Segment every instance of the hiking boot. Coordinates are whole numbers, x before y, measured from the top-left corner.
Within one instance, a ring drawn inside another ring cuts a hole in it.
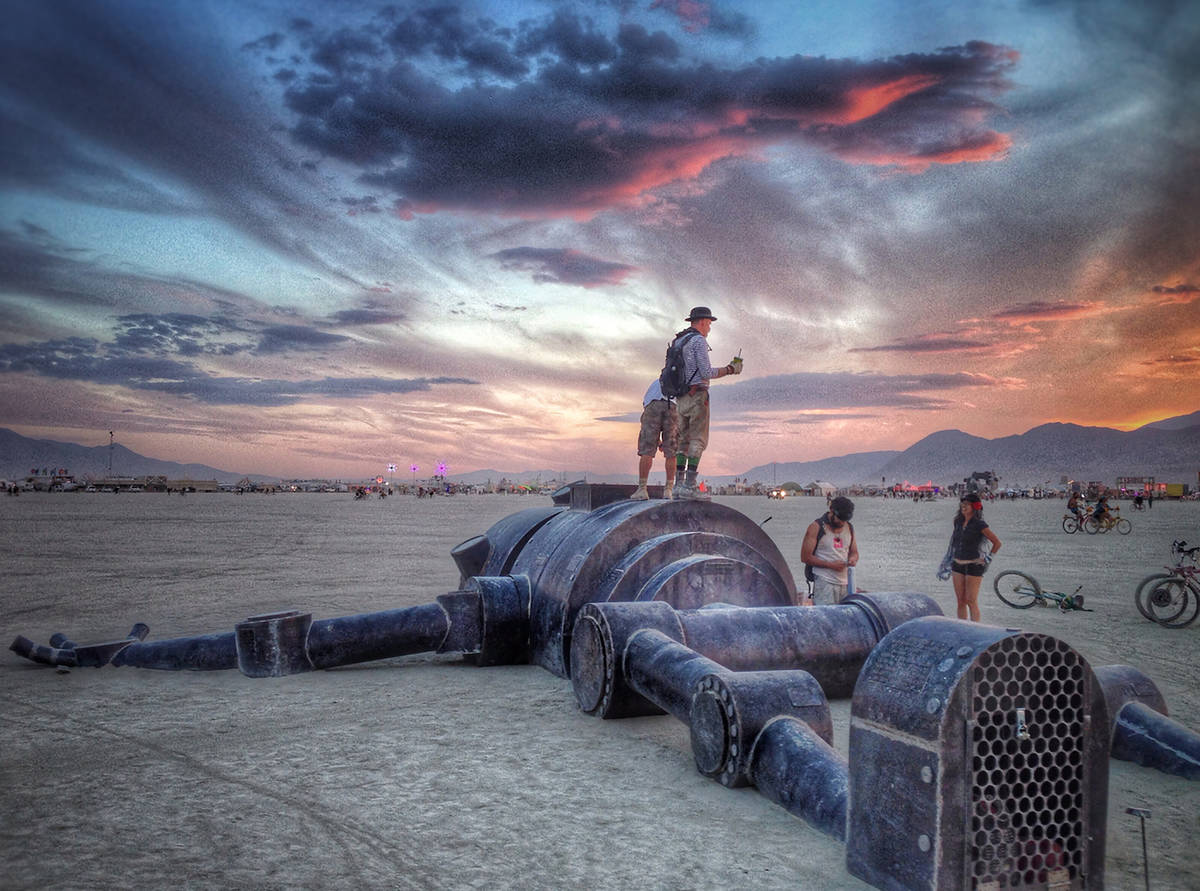
[[[649,495],[645,484],[640,484],[634,493],[630,496],[630,500],[637,501],[642,501],[649,500]]]
[[[673,482],[669,482],[664,486],[662,494],[662,498],[666,500],[672,500],[673,496]]]
[[[697,484],[697,471],[693,469],[686,470],[684,482],[675,495],[676,500],[687,500],[710,501],[710,497],[705,493],[699,490]]]

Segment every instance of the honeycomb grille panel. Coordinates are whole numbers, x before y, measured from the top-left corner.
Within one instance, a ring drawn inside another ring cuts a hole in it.
[[[1086,667],[1078,655],[1060,640],[1036,635],[1018,635],[1001,640],[980,655],[972,669],[970,741],[971,769],[971,832],[967,840],[971,888],[1042,888],[1068,880],[1071,887],[1078,887],[1086,857],[1085,738],[1088,705]]]

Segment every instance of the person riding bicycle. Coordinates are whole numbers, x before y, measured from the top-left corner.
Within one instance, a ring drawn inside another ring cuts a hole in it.
[[[1112,519],[1111,509],[1108,503],[1108,495],[1102,495],[1098,500],[1093,511],[1093,515],[1101,526]]]
[[[1067,503],[1067,508],[1078,520],[1082,522],[1083,516],[1078,492],[1072,492]]]

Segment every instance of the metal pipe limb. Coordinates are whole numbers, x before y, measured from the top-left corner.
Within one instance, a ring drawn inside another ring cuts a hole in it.
[[[148,642],[134,642],[124,647],[112,657],[110,665],[161,670],[191,670],[196,671],[225,670],[237,667],[237,651],[234,631],[191,637],[167,639]]]
[[[832,742],[832,721],[825,696],[813,676],[804,670],[747,672],[732,672],[657,630],[643,628],[630,636],[618,666],[630,688],[648,700],[689,725],[694,758],[699,772],[730,787],[748,786],[749,753],[755,737],[766,723],[780,715],[787,715],[809,723],[818,737],[828,744]]]
[[[803,721],[824,744],[831,745],[833,737],[832,718],[824,693],[814,677],[806,671],[795,670],[737,672],[721,671],[703,677],[694,691],[689,722],[693,754],[699,771],[731,788],[753,784],[750,774],[751,750],[758,735],[766,725],[781,715]]]
[[[580,709],[609,719],[661,713],[655,704],[631,689],[619,664],[629,638],[642,629],[653,628],[730,671],[805,670],[817,680],[828,699],[851,696],[857,676],[871,650],[890,630],[913,618],[942,614],[939,605],[926,595],[903,593],[860,595],[836,606],[798,607],[770,606],[747,608],[677,610],[662,601],[589,603],[581,609],[572,634],[569,673]]]
[[[729,672],[718,664],[656,630],[644,629],[634,633],[629,639],[621,658],[621,669],[629,686],[648,700],[685,723],[690,723],[693,693],[702,678],[713,673],[722,674]]]
[[[1140,702],[1130,702],[1122,708],[1114,723],[1111,750],[1112,757],[1150,767],[1165,773],[1193,780],[1200,780],[1200,735],[1165,715]]]
[[[790,716],[780,716],[768,722],[755,739],[749,758],[749,778],[761,794],[819,830],[841,842],[845,843],[849,798],[849,775],[847,759],[837,752],[827,740],[806,722]]]
[[[36,643],[22,635],[18,635],[10,645],[10,650],[27,659],[40,664],[63,667],[75,667],[78,663],[74,648],[62,648]]]
[[[1126,665],[1111,665],[1096,668],[1095,673],[1105,697],[1111,721],[1111,756],[1189,779],[1200,779],[1200,735],[1169,717],[1167,703],[1154,681],[1136,668]]]

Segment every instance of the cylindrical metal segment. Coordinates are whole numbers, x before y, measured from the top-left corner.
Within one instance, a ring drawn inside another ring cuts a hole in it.
[[[584,712],[606,718],[617,718],[661,714],[661,709],[628,686],[620,662],[628,639],[639,630],[651,628],[662,632],[671,639],[682,640],[682,633],[675,610],[664,602],[588,604],[581,611],[575,626],[570,657],[572,686],[579,706]]]
[[[561,676],[569,676],[570,639],[576,616],[585,603],[607,601],[619,587],[623,596],[655,596],[659,599],[686,595],[695,606],[715,600],[758,606],[795,603],[795,586],[785,559],[771,539],[757,525],[735,510],[712,502],[624,500],[588,512],[568,511],[538,529],[516,557],[511,575],[528,577],[531,591],[531,641],[533,661]],[[650,580],[662,567],[657,560],[672,562],[691,547],[694,555],[713,558],[696,562],[680,579],[672,576],[656,595],[641,593],[646,583],[636,586],[623,580],[627,573]],[[629,555],[647,555],[646,542],[667,537],[660,554],[644,560]],[[726,541],[734,553],[706,553],[714,541]],[[753,568],[749,572],[739,571],[738,564]],[[690,535],[697,536],[691,546],[685,538]]]
[[[941,615],[940,607],[933,599],[921,594],[898,593],[873,595],[842,604],[811,607],[774,607],[753,609],[680,611],[679,618],[687,645],[733,671],[802,669],[812,674],[830,699],[849,697],[865,660],[878,641],[894,627],[916,616]]]
[[[248,677],[279,677],[312,671],[312,666],[306,652],[306,640],[312,621],[311,614],[292,610],[283,612],[253,616],[235,626],[238,666],[241,672]]]
[[[1150,767],[1165,773],[1200,781],[1200,735],[1142,702],[1133,701],[1122,707],[1114,724],[1111,745],[1112,757]]]
[[[621,659],[625,678],[630,687],[651,702],[685,723],[690,721],[693,693],[702,678],[709,674],[725,672],[718,664],[694,651],[657,630],[643,629],[630,636]]]
[[[522,549],[535,533],[544,525],[565,512],[565,508],[561,506],[531,508],[517,512],[496,522],[484,534],[467,540],[452,549],[451,555],[460,571],[461,585],[465,586],[468,579],[474,576],[501,576],[509,574],[513,563]]]
[[[1034,887],[1055,885],[1073,876],[1087,876],[1089,887],[1103,883],[1108,771],[1107,709],[1101,688],[1086,660],[1064,642],[1052,637],[937,617],[912,619],[886,636],[866,661],[854,692],[850,732],[850,807],[847,823],[847,869],[877,887],[952,888],[970,886]]]
[[[480,577],[471,578],[466,585],[468,591],[477,592],[480,599],[482,619],[481,640],[475,662],[480,665],[515,664],[527,662],[529,658],[529,608],[530,596],[527,580],[522,577]]]
[[[1095,668],[1094,672],[1103,692],[1108,709],[1110,721],[1114,726],[1119,713],[1129,702],[1139,702],[1165,715],[1169,713],[1165,699],[1154,681],[1139,670],[1131,666],[1118,664]]]
[[[822,740],[832,745],[832,721],[825,695],[814,677],[804,670],[747,672],[730,672],[723,669],[700,679],[694,690],[689,720],[692,747],[698,770],[731,788],[749,784],[749,757],[754,740],[765,725],[778,716],[790,716],[806,722]]]
[[[73,667],[77,666],[77,658],[74,648],[63,648],[36,643],[23,635],[18,635],[10,645],[10,650],[25,658],[38,663],[52,666]]]
[[[446,613],[438,603],[386,611],[313,621],[307,637],[307,655],[314,669],[322,669],[380,659],[438,650],[449,629],[449,621]]]
[[[749,778],[761,794],[831,837],[845,842],[849,794],[847,760],[839,753],[807,723],[794,717],[782,716],[769,721],[755,739],[750,755]]]
[[[148,642],[132,643],[119,651],[111,660],[111,665],[161,670],[194,670],[199,671],[232,669],[237,667],[236,633],[231,631],[194,637],[167,639]]]

